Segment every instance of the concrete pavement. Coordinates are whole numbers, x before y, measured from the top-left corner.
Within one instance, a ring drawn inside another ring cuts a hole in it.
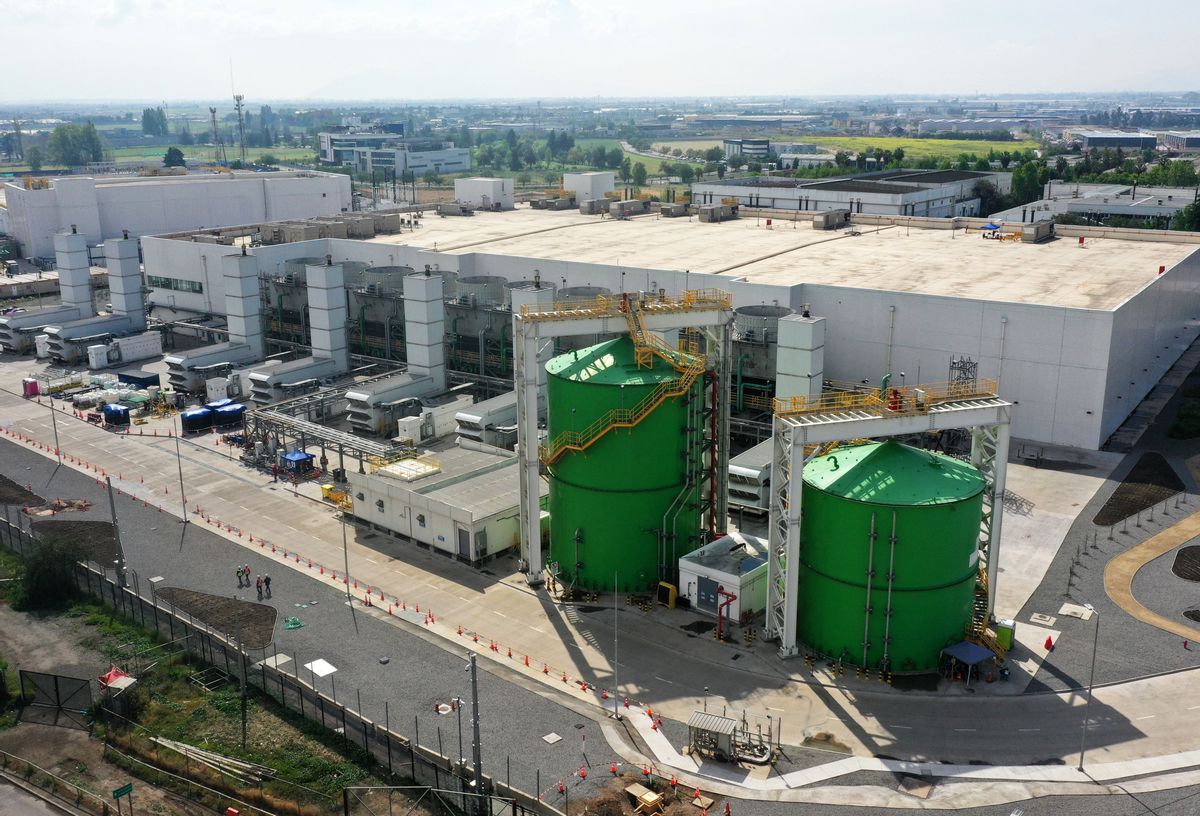
[[[733,707],[783,711],[784,742],[801,742],[815,730],[828,731],[863,753],[934,757],[975,757],[984,753],[986,743],[1003,761],[1044,760],[1056,744],[1074,743],[1078,725],[1078,695],[1043,695],[1020,701],[1020,710],[989,699],[991,714],[955,705],[941,697],[874,691],[870,683],[838,688],[797,689],[790,665],[775,660],[769,646],[753,650],[717,646],[705,638],[686,638],[684,651],[673,649],[664,655],[661,644],[669,635],[680,638],[675,626],[622,608],[622,655],[634,640],[633,658],[652,662],[650,670],[622,663],[623,692],[658,700],[654,708],[682,719],[698,704],[704,680]],[[545,630],[531,635],[531,640],[546,646],[547,634],[568,635],[565,650],[575,677],[603,678],[610,670],[603,647],[611,641],[611,614],[581,612],[581,607],[558,608],[514,581],[479,573],[431,554],[385,540],[374,542],[365,537],[350,548],[353,561],[370,559],[406,578],[406,590],[456,595],[465,611],[482,598],[515,605],[508,625],[504,606],[482,607],[480,614],[496,616],[495,629],[474,623],[484,632],[518,630],[533,600],[544,616]],[[278,513],[288,516],[269,539],[305,553],[303,565],[289,560],[289,567],[309,575],[306,536],[336,564],[340,551],[340,526],[325,507],[293,497],[250,470],[227,473],[228,462],[214,446],[190,443],[185,454],[185,478],[190,494],[201,491],[202,503],[221,502],[223,520],[245,530],[271,522]],[[164,492],[174,472],[174,440],[118,436],[59,416],[64,448],[110,463],[123,476],[126,489],[171,509],[179,491]],[[1122,746],[1142,744],[1125,758],[1134,758],[1167,744],[1188,744],[1196,722],[1159,712],[1133,730],[1125,706],[1144,704],[1136,687],[1131,697],[1111,700],[1123,710],[1109,710],[1098,693],[1095,722],[1096,740],[1120,760]],[[20,427],[50,442],[48,408],[0,394],[3,416],[25,415]],[[163,489],[144,488],[135,468],[149,469]],[[1068,721],[1074,722],[1071,739],[1045,736]],[[536,664],[522,682],[541,683],[544,677]],[[572,699],[594,705],[595,695],[573,690]],[[1167,684],[1154,692],[1170,697],[1186,693]],[[736,653],[750,670],[723,666]],[[440,623],[456,613],[444,611],[439,600],[434,607]],[[1021,730],[1020,720],[1039,723],[1039,729]],[[265,548],[255,545],[259,558],[272,558]],[[461,637],[443,629],[439,635],[454,641]],[[508,669],[522,676],[523,660]],[[775,700],[784,700],[791,708],[766,705]],[[280,551],[268,563],[283,565]],[[237,544],[250,545],[244,532]],[[487,643],[485,654],[498,658]],[[1013,748],[1025,742],[1024,755]],[[945,739],[929,739],[941,731]],[[758,686],[748,691],[747,680]]]

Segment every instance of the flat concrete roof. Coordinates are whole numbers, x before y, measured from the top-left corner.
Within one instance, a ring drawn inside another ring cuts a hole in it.
[[[452,253],[476,252],[575,262],[717,274],[758,283],[789,286],[804,283],[1066,307],[1112,310],[1156,279],[1159,265],[1171,268],[1199,249],[1197,243],[1089,238],[1083,251],[1072,238],[1036,244],[980,240],[979,233],[936,229],[862,226],[863,235],[814,230],[808,222],[777,221],[768,230],[765,218],[745,217],[717,224],[701,223],[694,218],[660,218],[653,214],[620,221],[568,211],[543,211],[521,207],[503,213],[480,213],[473,217],[424,218],[419,231],[375,237],[372,242],[410,245]]]
[[[459,446],[449,437],[422,451],[422,456],[436,461],[441,468],[437,472],[408,481],[401,478],[401,484],[414,493],[428,496],[469,512],[478,520],[508,511],[515,511],[519,502],[520,492],[516,456],[502,451],[492,452]],[[379,468],[375,475],[391,478],[398,477],[388,469],[403,470],[407,460]],[[549,487],[542,481],[539,494],[546,495]]]

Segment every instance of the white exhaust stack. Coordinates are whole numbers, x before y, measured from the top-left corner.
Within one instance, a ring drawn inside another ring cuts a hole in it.
[[[89,258],[86,237],[78,233],[73,225],[70,233],[58,233],[54,237],[54,243],[62,304],[67,307],[77,308],[81,318],[93,317],[96,313],[92,299]]]
[[[146,315],[137,239],[129,239],[127,229],[121,239],[105,239],[105,252],[112,308],[113,312],[126,317],[132,331],[139,332],[146,330]]]
[[[424,272],[403,277],[403,292],[407,363],[409,372],[414,376],[430,376],[438,393],[446,388],[444,338],[445,309],[443,298],[443,279],[440,274],[433,274],[427,265]]]
[[[330,256],[326,256],[325,265],[306,266],[309,319],[313,357],[333,359],[337,373],[344,373],[350,369],[346,325],[347,315],[346,294],[344,288],[344,272],[341,264],[333,264]]]
[[[253,354],[252,359],[262,359],[265,355],[265,345],[261,317],[261,299],[258,276],[258,260],[255,256],[247,255],[244,246],[241,254],[222,257],[222,268],[228,329],[230,342],[249,346]]]

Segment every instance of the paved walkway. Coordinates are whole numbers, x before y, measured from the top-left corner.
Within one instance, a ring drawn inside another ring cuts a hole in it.
[[[1105,566],[1104,581],[1106,593],[1128,614],[1143,622],[1179,636],[1189,641],[1200,639],[1200,627],[1188,625],[1152,611],[1139,602],[1133,593],[1132,587],[1135,575],[1142,567],[1186,542],[1200,535],[1200,513],[1194,513],[1141,543],[1113,557]]]

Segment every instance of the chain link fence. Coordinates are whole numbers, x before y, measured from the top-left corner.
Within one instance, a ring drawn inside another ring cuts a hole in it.
[[[358,708],[314,688],[313,679],[304,679],[300,654],[281,655],[273,644],[261,649],[243,648],[247,684],[275,700],[281,706],[338,733],[374,757],[392,781],[409,786],[374,790],[428,789],[437,794],[423,797],[421,807],[429,814],[453,816],[464,813],[515,814],[519,816],[562,816],[560,811],[531,794],[484,774],[485,796],[474,792],[472,767],[419,744],[419,733],[410,738],[393,729],[389,707],[385,702],[382,723],[365,716]],[[126,586],[121,586],[110,566],[80,562],[73,574],[79,591],[99,600],[115,613],[138,624],[169,644],[181,644],[185,654],[234,678],[240,678],[239,651],[235,637],[221,633],[155,595],[152,583],[148,582],[149,597],[143,596],[137,571],[129,570]],[[322,812],[388,813],[387,805],[396,795],[358,793],[323,808]],[[38,542],[19,516],[14,523],[6,508],[4,521],[0,526],[0,541],[23,557],[31,553]],[[293,665],[294,673],[281,667]],[[374,810],[384,801],[383,811]]]

